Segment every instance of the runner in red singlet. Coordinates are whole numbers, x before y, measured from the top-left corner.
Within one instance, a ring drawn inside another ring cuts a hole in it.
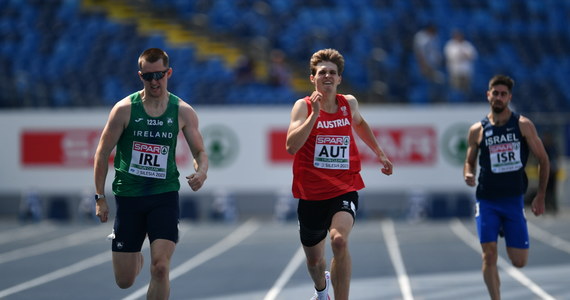
[[[355,220],[355,214],[358,207],[358,191],[365,186],[360,175],[360,160],[353,134],[353,130],[376,155],[382,167],[381,171],[387,175],[392,175],[392,164],[379,145],[369,126],[360,113],[355,96],[337,94],[337,88],[341,81],[345,58],[335,49],[323,49],[312,55],[310,62],[311,75],[310,79],[316,89],[310,96],[297,100],[292,109],[286,144],[287,151],[295,156],[293,166],[293,196],[299,199],[298,213],[301,242],[305,251],[307,267],[315,286],[315,293],[311,299],[320,300],[329,300],[328,291],[332,281],[336,300],[348,300],[352,265],[348,245],[348,238]],[[329,231],[333,255],[330,272],[326,271],[327,265],[325,258],[325,239]]]

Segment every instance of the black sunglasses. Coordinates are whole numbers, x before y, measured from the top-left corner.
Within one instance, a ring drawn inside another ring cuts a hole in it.
[[[158,80],[162,79],[168,71],[168,69],[164,71],[153,72],[141,73],[141,77],[145,80],[147,81]]]

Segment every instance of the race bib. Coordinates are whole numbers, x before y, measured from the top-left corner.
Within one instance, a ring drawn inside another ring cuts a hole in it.
[[[491,166],[491,171],[494,173],[501,173],[510,172],[518,170],[523,167],[521,159],[521,146],[520,142],[513,142],[511,143],[506,143],[494,145],[489,146],[489,150]]]
[[[350,136],[324,135],[318,135],[316,138],[314,157],[314,165],[316,168],[331,169],[349,169],[350,165]]]
[[[133,144],[131,163],[129,169],[129,173],[134,175],[151,178],[164,179],[166,178],[169,147],[167,146],[144,143],[135,141]]]

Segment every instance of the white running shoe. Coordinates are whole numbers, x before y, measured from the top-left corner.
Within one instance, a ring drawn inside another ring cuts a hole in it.
[[[330,296],[328,294],[329,287],[331,286],[330,272],[329,271],[325,271],[325,278],[326,286],[324,290],[320,292],[318,292],[315,290],[314,294],[310,300],[330,300]],[[321,298],[319,298],[319,295],[321,295]]]

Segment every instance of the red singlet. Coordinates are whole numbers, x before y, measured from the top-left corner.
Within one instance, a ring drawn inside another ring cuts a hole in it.
[[[343,95],[337,94],[338,109],[336,113],[329,113],[320,111],[316,122],[307,140],[303,146],[295,155],[293,165],[293,182],[292,191],[295,198],[307,200],[323,200],[333,198],[348,192],[356,191],[364,188],[364,183],[359,173],[361,169],[359,154],[353,135],[351,110],[348,102]],[[312,110],[309,97],[305,97],[309,116]]]

